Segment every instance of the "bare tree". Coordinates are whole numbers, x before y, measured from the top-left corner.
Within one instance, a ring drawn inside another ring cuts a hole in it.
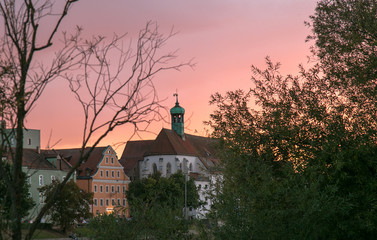
[[[153,77],[162,70],[179,69],[184,66],[191,66],[191,63],[172,63],[176,58],[175,52],[161,54],[160,50],[169,38],[175,34],[172,32],[166,36],[159,34],[157,25],[150,23],[141,31],[133,49],[131,43],[124,48],[123,43],[125,35],[113,37],[108,43],[104,37],[99,36],[85,41],[80,38],[81,29],[77,27],[75,32],[71,35],[64,33],[62,42],[49,64],[42,63],[34,56],[40,52],[45,51],[52,46],[56,34],[73,3],[78,0],[66,0],[63,9],[60,13],[56,13],[53,3],[48,0],[40,1],[25,0],[21,2],[13,0],[0,0],[0,12],[4,25],[0,46],[0,100],[2,120],[11,131],[5,131],[5,127],[0,129],[1,136],[2,150],[6,150],[12,162],[12,173],[10,177],[3,176],[8,185],[8,193],[12,200],[12,212],[11,224],[12,240],[21,239],[21,197],[20,193],[25,180],[22,174],[23,134],[25,119],[49,83],[56,78],[65,78],[69,83],[69,87],[82,107],[84,115],[84,125],[80,160],[72,168],[56,191],[55,196],[59,193],[69,178],[84,160],[88,158],[94,148],[112,131],[118,126],[126,124],[132,124],[136,132],[141,124],[148,124],[158,116],[161,105],[157,97],[153,82]],[[38,224],[46,212],[52,205],[55,198],[51,198],[40,211],[34,222],[30,227],[25,239],[31,239]],[[46,39],[42,40],[40,30],[47,19],[56,21],[50,30],[43,28],[44,35],[48,32]],[[5,148],[12,145],[10,137],[15,137],[16,143],[15,148]],[[84,153],[84,149],[90,145],[90,150]],[[0,175],[3,166],[0,160]]]

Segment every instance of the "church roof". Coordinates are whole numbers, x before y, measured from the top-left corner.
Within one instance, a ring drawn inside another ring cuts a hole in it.
[[[219,163],[219,159],[216,156],[216,152],[214,147],[215,141],[214,139],[198,136],[187,134],[186,133],[182,139],[175,131],[167,129],[162,129],[155,140],[139,141],[132,141],[128,142],[122,155],[121,162],[125,169],[125,171],[131,170],[139,160],[143,160],[143,157],[147,156],[164,155],[177,155],[194,156],[198,157],[207,168],[211,168],[215,166]]]
[[[120,160],[119,161],[122,166],[123,166],[126,173],[133,168],[134,168],[138,161],[143,160],[144,154],[147,148],[148,150],[152,144],[153,144],[154,140],[142,140],[140,141],[128,141],[123,152]]]

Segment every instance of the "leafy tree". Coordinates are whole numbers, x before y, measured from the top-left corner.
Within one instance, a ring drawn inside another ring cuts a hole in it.
[[[75,223],[80,222],[83,218],[87,219],[91,217],[90,206],[92,203],[93,193],[88,193],[82,190],[77,186],[75,182],[71,180],[65,185],[59,195],[55,199],[54,203],[47,213],[50,218],[55,225],[59,226],[62,231],[65,232],[72,229]],[[51,197],[52,198],[56,191],[56,189],[60,183],[57,179],[49,185],[47,185],[39,189],[48,202]]]
[[[314,52],[320,61],[321,67],[328,77],[332,77],[333,84],[350,85],[361,83],[364,84],[369,81],[377,78],[377,71],[375,67],[377,63],[377,58],[375,51],[377,32],[377,20],[376,16],[377,4],[375,0],[363,0],[359,1],[351,0],[333,0],[329,1],[319,1],[315,13],[307,24],[312,27],[312,33],[307,40],[315,40],[315,45]]]
[[[233,236],[239,239],[247,239],[251,236],[256,239],[325,239],[332,238],[339,239],[370,238],[376,234],[376,198],[377,182],[375,178],[377,162],[374,125],[362,125],[364,116],[356,113],[350,116],[348,105],[335,96],[331,96],[331,90],[321,85],[321,80],[313,84],[312,79],[306,79],[310,74],[302,71],[302,78],[284,77],[278,74],[278,66],[267,60],[268,68],[264,71],[254,68],[254,83],[256,87],[246,94],[242,91],[230,92],[223,96],[217,94],[212,96],[212,103],[217,104],[218,110],[212,115],[212,119],[209,123],[214,129],[214,136],[221,138],[222,157],[225,169],[223,185],[217,196],[213,214],[216,223],[219,219],[225,224],[217,226],[215,236],[221,239]],[[252,93],[262,110],[257,111],[248,109],[249,98]]]
[[[315,66],[307,71],[301,67],[299,76],[282,76],[279,72],[280,64],[275,64],[267,58],[267,68],[263,70],[253,66],[252,71],[253,88],[246,92],[240,90],[212,96],[211,103],[218,106],[208,123],[213,129],[213,136],[219,138],[224,168],[224,179],[213,209],[214,236],[220,239],[234,237],[238,239],[345,239],[371,239],[376,237],[377,169],[376,145],[377,125],[375,58],[376,41],[372,37],[376,32],[376,3],[372,1],[327,1],[320,1],[312,20],[313,34],[308,38],[316,40],[313,51],[318,60]],[[252,97],[256,106],[253,111],[250,107]]]
[[[155,237],[158,239],[177,239],[182,234],[188,232],[187,225],[183,217],[185,180],[185,176],[180,172],[173,174],[168,178],[162,178],[158,172],[157,173],[149,177],[131,183],[127,192],[127,197],[129,202],[132,219],[141,226],[140,232],[144,233],[146,236],[150,235]],[[187,206],[195,208],[200,206],[199,196],[194,181],[191,179],[187,181]],[[162,217],[166,220],[161,221]]]
[[[134,206],[141,202],[147,206],[166,205],[172,209],[182,211],[182,207],[184,206],[184,196],[185,180],[185,176],[180,172],[173,174],[168,178],[161,177],[161,174],[158,172],[147,178],[142,179],[138,181],[131,182],[128,189],[127,194],[128,201],[132,212]],[[199,207],[201,204],[198,193],[193,179],[189,179],[187,182],[187,206],[195,208]]]
[[[0,224],[0,228],[4,231],[0,232],[0,239],[5,239],[7,238],[2,236],[8,229],[11,216],[10,210],[11,202],[11,201],[8,194],[7,196],[7,190],[8,186],[3,178],[0,178],[0,220],[1,218]],[[28,212],[35,204],[29,194],[29,186],[27,182],[26,183],[25,173],[24,175],[25,183],[23,186],[21,196],[22,196],[21,201],[21,216],[23,217],[27,216]],[[1,174],[5,174],[10,175],[11,168],[9,164],[10,163],[3,162],[4,166],[3,171],[5,171]]]
[[[164,178],[158,173],[147,178],[130,183],[127,193],[127,197],[130,208],[131,218],[127,220],[115,217],[115,215],[106,215],[97,217],[88,224],[95,239],[107,239],[109,235],[113,236],[117,239],[189,239],[192,237],[188,232],[188,225],[186,221],[183,217],[185,176],[181,173],[172,174],[169,178]],[[200,207],[199,195],[192,179],[187,182],[188,195],[188,206],[195,207]]]

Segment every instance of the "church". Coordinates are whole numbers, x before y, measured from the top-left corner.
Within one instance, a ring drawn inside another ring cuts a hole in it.
[[[200,209],[190,209],[190,215],[200,218],[204,218],[211,205],[211,201],[208,197],[209,192],[212,188],[213,182],[217,173],[217,169],[220,159],[216,156],[215,145],[215,140],[210,138],[188,134],[184,133],[184,119],[185,109],[180,106],[178,100],[178,95],[175,93],[176,99],[175,106],[170,110],[171,118],[171,129],[162,129],[155,140],[128,141],[126,145],[120,161],[124,168],[126,175],[130,177],[130,180],[136,180],[147,177],[155,172],[159,171],[163,177],[168,177],[172,174],[181,171],[186,174],[195,181],[201,200],[207,203]]]

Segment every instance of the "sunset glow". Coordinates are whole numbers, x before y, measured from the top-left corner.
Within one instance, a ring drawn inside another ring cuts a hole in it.
[[[169,40],[163,51],[171,51],[178,49],[178,62],[193,60],[196,64],[195,69],[185,68],[180,71],[173,70],[159,74],[154,80],[160,100],[165,99],[164,104],[169,110],[175,103],[174,92],[178,92],[180,105],[185,108],[186,132],[192,134],[205,135],[206,131],[203,122],[209,119],[209,115],[213,110],[208,103],[211,94],[218,92],[223,93],[229,90],[244,89],[250,88],[251,64],[263,68],[265,56],[270,56],[273,61],[278,61],[282,63],[281,73],[297,73],[299,64],[307,65],[307,56],[310,55],[309,48],[313,43],[304,41],[310,30],[304,24],[314,12],[316,0],[211,0],[207,1],[145,0],[136,1],[126,0],[112,0],[108,1],[92,0],[82,0],[75,4],[65,20],[62,30],[69,32],[78,25],[83,27],[85,37],[100,35],[111,38],[115,32],[119,35],[127,33],[129,38],[135,41],[138,31],[149,21],[157,22],[161,33],[168,34],[172,28],[178,33]],[[41,129],[41,145],[43,149],[56,143],[55,148],[81,147],[82,127],[82,113],[80,108],[69,89],[66,82],[57,79],[48,86],[36,106],[27,118],[26,128]],[[99,145],[112,145],[129,140],[131,136],[130,129],[126,126],[117,129]],[[132,139],[154,139],[162,128],[170,128],[170,119],[166,111],[164,121],[159,121],[150,126],[149,133],[142,133]],[[119,156],[125,145],[116,149]],[[48,59],[49,55],[38,56]]]

